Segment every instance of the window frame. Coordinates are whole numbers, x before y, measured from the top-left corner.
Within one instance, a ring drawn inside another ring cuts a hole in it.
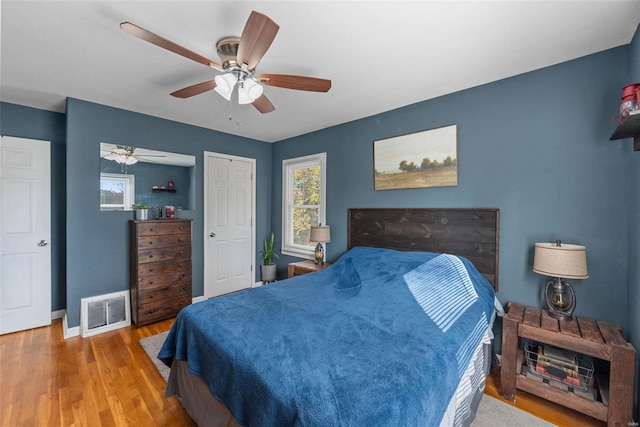
[[[310,259],[315,259],[315,245],[311,246],[304,246],[293,243],[293,170],[298,169],[316,166],[320,166],[320,203],[318,209],[318,221],[322,224],[326,224],[326,152],[282,160],[282,221],[281,254]]]
[[[135,176],[127,174],[105,173],[100,173],[100,182],[104,179],[114,181],[121,181],[125,184],[124,189],[124,201],[123,205],[117,204],[106,204],[100,203],[100,211],[109,211],[132,210],[132,207],[135,202]]]

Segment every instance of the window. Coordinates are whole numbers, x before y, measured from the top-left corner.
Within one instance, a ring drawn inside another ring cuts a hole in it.
[[[130,210],[134,204],[135,192],[135,179],[134,175],[106,173],[100,173],[100,206],[101,210]]]
[[[309,241],[310,227],[325,223],[325,175],[326,153],[319,154],[283,160],[283,220],[282,253],[289,255],[313,259],[315,245]]]

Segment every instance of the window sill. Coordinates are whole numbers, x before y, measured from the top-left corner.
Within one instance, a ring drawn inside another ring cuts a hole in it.
[[[313,250],[306,251],[293,248],[282,248],[281,253],[285,255],[297,257],[312,260],[316,259],[315,258],[315,251]]]

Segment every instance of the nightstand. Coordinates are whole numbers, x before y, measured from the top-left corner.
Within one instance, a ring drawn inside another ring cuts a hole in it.
[[[297,275],[301,275],[321,270],[330,266],[332,264],[324,262],[326,263],[319,265],[315,264],[315,262],[311,260],[306,260],[304,261],[296,262],[288,264],[288,276],[289,278],[293,277]]]
[[[632,406],[634,379],[635,349],[622,337],[619,325],[580,317],[566,321],[553,319],[545,310],[510,302],[503,321],[501,379],[501,396],[514,402],[517,388],[606,422],[609,427],[618,426],[625,426],[632,422]],[[578,396],[569,390],[556,388],[550,383],[539,382],[521,372],[523,367],[518,352],[520,339],[528,339],[589,356],[609,362],[609,378],[598,378],[597,384],[602,401],[591,401]]]

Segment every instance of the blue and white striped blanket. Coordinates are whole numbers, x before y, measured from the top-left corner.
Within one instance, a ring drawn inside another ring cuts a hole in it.
[[[224,404],[241,424],[255,426],[379,426],[438,425],[470,359],[490,323],[494,308],[494,290],[468,260],[424,252],[403,252],[373,248],[354,248],[341,257],[334,265],[319,272],[208,300],[185,308],[176,319],[159,356],[167,365],[175,358],[188,362],[189,370],[206,381],[212,394]],[[449,305],[450,298],[459,302]]]

